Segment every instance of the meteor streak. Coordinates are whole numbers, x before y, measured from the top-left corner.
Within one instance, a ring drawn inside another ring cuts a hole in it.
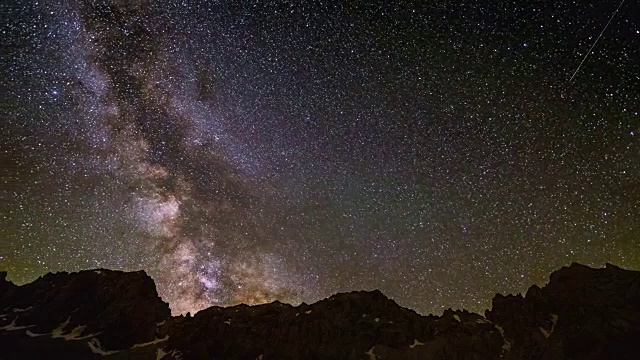
[[[600,39],[619,10],[625,1],[626,0],[622,0],[618,7],[617,8],[614,12],[609,20],[603,29],[586,54],[583,58],[579,65],[573,73],[569,81],[570,83],[576,75],[579,70],[597,43],[599,39]]]

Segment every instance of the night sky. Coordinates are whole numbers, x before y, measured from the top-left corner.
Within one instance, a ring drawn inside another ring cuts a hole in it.
[[[265,1],[178,3],[113,1],[105,5],[38,3],[2,4],[2,55],[0,83],[2,124],[0,265],[16,283],[26,283],[48,272],[101,268],[147,271],[176,314],[221,304],[316,301],[337,292],[378,288],[398,303],[421,312],[439,314],[447,307],[483,311],[495,293],[520,293],[533,283],[544,284],[550,272],[575,261],[598,267],[607,262],[640,270],[640,17],[640,1],[623,2],[615,1],[436,1],[431,5],[387,2],[294,4]]]

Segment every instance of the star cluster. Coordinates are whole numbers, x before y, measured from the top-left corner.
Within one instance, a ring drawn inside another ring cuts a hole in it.
[[[212,306],[274,301],[311,302],[340,291],[378,288],[401,304],[429,314],[451,307],[482,311],[496,292],[519,293],[534,283],[543,284],[549,272],[575,261],[597,266],[607,262],[640,270],[640,26],[637,2],[623,3],[592,51],[584,58],[618,4],[595,2],[439,2],[428,5],[383,2],[306,4],[245,1],[240,3],[109,1],[6,5],[3,12],[2,111],[2,223],[0,235],[0,268],[9,270],[9,278],[21,284],[50,271],[71,271],[98,267],[148,271],[175,314]]]

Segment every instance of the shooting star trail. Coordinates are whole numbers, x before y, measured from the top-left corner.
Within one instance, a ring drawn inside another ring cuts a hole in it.
[[[625,1],[626,0],[622,0],[618,7],[617,8],[614,12],[609,20],[597,38],[592,45],[587,53],[583,58],[579,65],[573,73],[569,81],[570,83],[576,75],[579,70],[597,43],[599,39],[600,39],[619,10]]]

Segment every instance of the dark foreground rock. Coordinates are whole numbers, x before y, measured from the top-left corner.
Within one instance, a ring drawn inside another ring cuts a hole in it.
[[[152,280],[143,272],[126,273],[101,269],[76,273],[48,274],[29,284],[17,286],[6,280],[6,273],[0,273],[0,359],[279,359],[637,359],[640,352],[640,272],[624,270],[611,265],[599,270],[574,263],[553,273],[546,287],[531,286],[525,297],[496,295],[491,311],[487,310],[484,317],[474,313],[447,310],[442,316],[422,316],[397,304],[378,291],[338,294],[310,305],[304,304],[296,307],[278,302],[256,306],[212,307],[199,312],[193,317],[171,317],[168,305],[159,298]]]

